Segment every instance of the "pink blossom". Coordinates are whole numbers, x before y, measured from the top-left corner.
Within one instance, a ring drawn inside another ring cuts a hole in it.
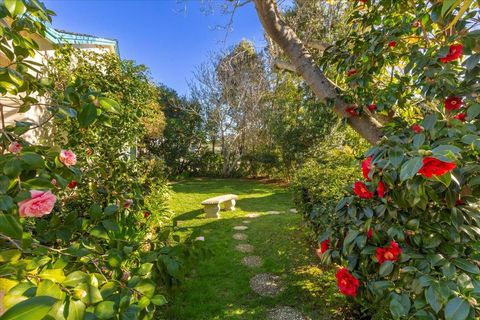
[[[198,236],[200,237],[196,237],[195,240],[196,241],[205,241],[205,240],[204,236]]]
[[[123,206],[125,209],[130,208],[130,207],[133,203],[133,200],[131,199],[126,199],[123,204]]]
[[[8,149],[11,153],[16,154],[20,153],[22,149],[22,145],[18,142],[17,141],[13,141],[8,147]]]
[[[41,217],[44,215],[50,214],[53,208],[56,201],[56,196],[49,191],[30,190],[31,198],[22,201],[18,203],[19,209],[19,213],[20,217]]]
[[[74,152],[70,150],[61,150],[59,157],[59,160],[68,167],[75,165],[77,161],[76,156]]]

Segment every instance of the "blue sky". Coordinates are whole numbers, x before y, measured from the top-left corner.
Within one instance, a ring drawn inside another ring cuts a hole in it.
[[[138,63],[148,65],[154,79],[176,90],[181,94],[188,94],[187,80],[192,79],[192,72],[197,66],[208,58],[209,53],[225,48],[222,41],[225,37],[225,30],[214,30],[217,25],[225,26],[230,18],[217,10],[209,15],[202,12],[203,5],[201,0],[179,1],[175,0],[44,0],[45,5],[50,9],[56,12],[57,16],[53,18],[53,26],[59,29],[117,39],[119,43],[121,58],[134,60]],[[259,46],[264,46],[263,32],[252,3],[238,9],[234,17],[233,31],[228,36],[226,45],[231,45],[244,38],[252,40]],[[217,5],[224,3],[224,0],[213,0]]]

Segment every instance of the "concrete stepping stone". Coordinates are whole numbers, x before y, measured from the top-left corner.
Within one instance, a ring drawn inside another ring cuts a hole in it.
[[[267,211],[266,213],[270,215],[278,215],[282,213],[280,211],[276,211],[272,210],[274,211]]]
[[[252,245],[248,244],[238,244],[235,248],[236,250],[244,253],[248,253],[253,252],[254,248]]]
[[[234,238],[232,239],[239,240],[247,240],[248,236],[246,234],[240,233],[235,233],[232,237]]]
[[[297,209],[293,208],[292,208],[288,211],[291,213],[295,213],[293,214],[298,213]]]
[[[251,214],[247,214],[246,217],[251,218],[255,218],[259,216],[259,214],[255,213],[249,213]]]
[[[295,309],[291,307],[287,306],[278,306],[270,311],[267,315],[267,319],[270,320],[306,320],[309,319],[302,315],[302,313]]]
[[[249,267],[261,267],[263,263],[263,261],[261,257],[259,256],[245,256],[242,260],[242,264]]]
[[[234,228],[234,230],[243,231],[248,229],[248,227],[246,226],[234,226],[233,230]]]
[[[252,290],[261,296],[266,297],[274,297],[284,290],[279,277],[268,273],[263,273],[256,275],[250,279],[250,286]]]
[[[241,222],[244,224],[249,224],[252,222],[248,220],[245,220]]]

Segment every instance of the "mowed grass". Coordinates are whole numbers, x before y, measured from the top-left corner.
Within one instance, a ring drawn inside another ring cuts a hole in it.
[[[182,238],[186,238],[193,232],[206,237],[203,245],[209,252],[208,256],[196,263],[183,284],[176,292],[166,311],[166,319],[187,320],[240,319],[266,319],[268,311],[277,306],[292,306],[312,319],[343,319],[344,299],[337,291],[333,270],[326,271],[319,265],[313,249],[308,244],[300,215],[289,213],[288,210],[293,207],[288,190],[272,185],[251,180],[229,179],[192,179],[172,184],[174,194],[170,202],[170,209],[174,212]],[[229,193],[238,194],[237,211],[231,212],[221,211],[221,219],[205,219],[201,203],[206,198]],[[285,290],[274,298],[260,296],[251,290],[249,283],[250,278],[259,273],[271,273],[281,277]],[[249,268],[240,263],[245,254],[235,250],[235,246],[240,243],[249,243],[255,247],[253,255],[260,255],[265,263],[259,268]],[[252,220],[247,231],[234,231],[233,226],[242,225],[243,220]],[[233,240],[232,235],[237,232],[242,232],[248,235],[248,240],[244,241]],[[247,213],[260,213],[259,217],[252,219],[245,218]],[[281,211],[281,215],[269,215],[265,212],[274,210]]]

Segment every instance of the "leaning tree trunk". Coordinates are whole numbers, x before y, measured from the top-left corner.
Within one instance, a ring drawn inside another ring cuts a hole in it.
[[[289,58],[294,70],[301,76],[309,86],[315,95],[322,101],[330,100],[334,101],[334,111],[339,117],[346,118],[349,125],[363,137],[371,143],[374,144],[382,137],[381,124],[371,116],[364,114],[357,116],[352,116],[345,110],[351,106],[344,101],[339,94],[340,89],[331,82],[315,64],[310,54],[302,42],[295,33],[282,18],[278,10],[276,0],[254,0],[258,16],[268,36],[280,46],[286,56]]]

